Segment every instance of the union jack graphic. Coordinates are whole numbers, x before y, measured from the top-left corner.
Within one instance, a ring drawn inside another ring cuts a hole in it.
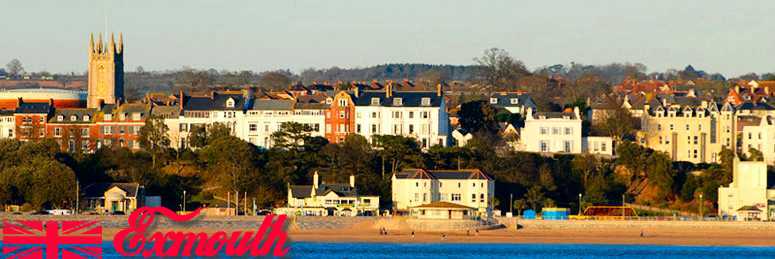
[[[11,221],[3,220],[3,257],[10,259],[54,259],[61,258],[65,259],[78,258],[101,258],[102,252],[102,228],[98,221],[55,221],[25,220]]]

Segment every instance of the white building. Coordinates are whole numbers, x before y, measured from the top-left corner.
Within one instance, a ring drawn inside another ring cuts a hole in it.
[[[374,216],[379,214],[379,196],[361,196],[358,192],[355,186],[355,178],[352,174],[349,178],[349,184],[328,183],[320,182],[319,172],[315,172],[313,176],[313,185],[289,185],[288,192],[288,202],[287,207],[277,209],[277,213],[304,216]]]
[[[719,217],[740,220],[767,220],[775,218],[775,190],[768,186],[767,177],[767,167],[765,163],[760,161],[750,161],[742,162],[735,158],[734,164],[733,181],[726,187],[720,187],[718,190],[718,213]]]
[[[530,152],[553,153],[566,153],[577,154],[582,153],[582,121],[578,107],[574,107],[573,112],[554,112],[534,113],[532,109],[528,109],[525,120],[525,126],[520,133],[520,137],[526,151]]]
[[[244,116],[237,122],[236,131],[236,136],[259,147],[270,148],[272,145],[271,135],[275,132],[280,130],[283,123],[295,122],[309,126],[312,130],[311,135],[322,137],[326,134],[324,127],[325,119],[324,115],[327,108],[323,105],[301,104],[297,103],[293,100],[254,99],[251,108],[246,110]]]
[[[488,175],[477,169],[459,170],[439,170],[407,169],[392,175],[392,192],[393,210],[405,213],[413,209],[425,205],[426,207],[433,203],[444,202],[452,203],[475,209],[479,217],[491,217],[493,206],[495,190],[495,181]]]
[[[602,136],[589,136],[587,137],[583,137],[582,142],[582,152],[589,154],[611,156],[613,156],[614,152],[614,146],[612,137]]]
[[[0,139],[7,138],[14,138],[15,136],[14,132],[16,128],[14,115],[14,111],[2,110],[0,113]]]
[[[355,133],[363,136],[373,143],[375,135],[398,135],[416,138],[423,149],[435,145],[448,146],[449,120],[446,110],[442,89],[439,85],[436,92],[424,91],[392,91],[392,84],[387,84],[384,91],[365,91],[355,90],[356,106]]]
[[[755,149],[762,152],[765,162],[770,165],[775,165],[775,116],[768,116],[760,117],[760,121],[759,125],[753,126],[744,126],[742,130],[743,131],[741,137],[742,144],[741,146],[742,150],[745,154],[750,155],[750,150]]]

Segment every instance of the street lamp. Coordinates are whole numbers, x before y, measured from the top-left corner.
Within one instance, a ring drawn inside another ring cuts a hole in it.
[[[625,200],[625,194],[622,194],[622,219],[625,220],[626,218],[626,212],[625,207],[626,209]]]
[[[511,193],[510,196],[510,212],[512,215],[513,217],[513,193]]]
[[[183,190],[183,203],[182,205],[183,213],[187,212],[186,211],[186,190]]]
[[[582,212],[582,194],[580,193],[578,194],[579,202],[579,208],[578,215],[580,216]]]

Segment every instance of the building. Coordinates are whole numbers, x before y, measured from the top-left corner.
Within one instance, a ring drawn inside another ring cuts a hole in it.
[[[769,165],[775,165],[775,116],[771,116],[767,115],[767,116],[756,118],[759,122],[758,125],[743,126],[741,138],[741,146],[743,153],[750,156],[751,149],[755,149],[761,152],[764,158],[764,161]]]
[[[101,214],[122,214],[127,215],[138,208],[144,206],[144,199],[145,195],[143,186],[136,183],[95,183],[87,186],[83,189],[84,203],[88,210],[91,210]]]
[[[769,185],[767,174],[767,166],[764,162],[758,161],[759,162],[752,161],[742,162],[735,158],[734,164],[733,181],[726,187],[720,187],[718,190],[718,215],[723,218],[739,220],[769,220],[775,218],[775,187]]]
[[[641,120],[641,129],[637,137],[640,144],[655,150],[668,153],[673,161],[683,161],[695,163],[720,163],[720,153],[724,148],[735,149],[736,145],[736,122],[737,118],[735,110],[731,103],[726,103],[721,106],[712,101],[706,101],[693,98],[673,98],[673,100],[664,99],[655,107],[650,105],[645,107],[645,112]]]
[[[118,44],[115,43],[113,35],[111,34],[109,43],[103,43],[103,38],[101,33],[95,45],[93,35],[90,35],[89,48],[88,87],[87,108],[99,108],[104,104],[116,104],[124,99],[123,78],[123,58],[124,50],[122,34],[119,34]]]
[[[609,156],[613,156],[615,148],[613,138],[606,136],[588,136],[582,138],[582,152],[588,154],[600,155]]]
[[[51,101],[53,108],[74,108],[85,107],[86,104],[87,92],[82,90],[75,90],[51,88],[25,88],[23,89],[0,90],[0,110],[12,110],[16,108],[20,102],[35,103],[47,103]]]
[[[578,107],[574,107],[572,112],[567,110],[563,112],[535,112],[531,109],[528,109],[525,120],[525,125],[520,133],[520,137],[525,150],[529,152],[554,153],[561,153],[578,154],[582,153],[582,120]]]
[[[289,185],[288,192],[288,202],[287,207],[277,209],[278,213],[305,216],[374,216],[379,214],[379,196],[364,196],[359,194],[355,184],[355,176],[351,175],[348,184],[332,183],[321,182],[317,170],[313,176],[313,185]]]
[[[343,142],[347,135],[352,134],[356,126],[355,96],[351,93],[346,91],[341,91],[334,96],[329,109],[326,113],[325,125],[326,133],[326,137],[330,143],[338,143]],[[354,88],[357,94],[358,89]]]
[[[513,114],[525,115],[528,108],[529,108],[535,111],[537,107],[533,100],[527,93],[523,92],[501,92],[497,93],[490,94],[489,100],[489,104],[497,108],[504,109],[508,111]]]
[[[475,219],[478,211],[474,208],[450,202],[440,201],[436,201],[430,203],[417,206],[410,208],[410,215],[420,219]]]
[[[433,145],[448,146],[449,122],[442,88],[439,84],[436,91],[393,91],[393,83],[388,83],[383,90],[372,90],[362,91],[358,88],[354,88],[355,105],[355,133],[363,136],[373,144],[376,135],[397,135],[416,138],[420,144],[421,148],[426,149]]]
[[[472,215],[464,215],[484,218],[488,218],[492,216],[495,188],[495,180],[478,169],[447,170],[406,169],[393,175],[391,184],[392,194],[392,208],[397,214],[418,213],[422,214],[422,210],[434,210],[438,209],[448,211],[447,218],[451,217],[451,210],[460,211],[453,214],[461,216],[469,207],[476,212]],[[453,208],[447,205],[449,203],[460,205]]]
[[[15,132],[16,128],[14,116],[14,110],[0,110],[0,139],[15,138]]]

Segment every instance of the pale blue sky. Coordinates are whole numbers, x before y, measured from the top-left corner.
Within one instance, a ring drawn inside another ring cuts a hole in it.
[[[652,72],[693,64],[697,68],[733,76],[746,72],[775,72],[775,1],[665,0],[637,1],[602,0],[506,1],[408,0],[377,1],[355,0],[295,0],[273,1],[247,0],[100,0],[0,0],[0,65],[17,56],[30,71],[79,72],[86,70],[88,33],[105,31],[105,9],[109,15],[108,31],[124,31],[126,47],[125,61],[127,71],[141,65],[147,70],[178,69],[184,66],[238,70],[246,69],[260,71],[285,67],[297,72],[309,67],[355,67],[394,62],[412,62],[442,64],[471,64],[473,58],[489,47],[504,48],[531,68],[573,61],[588,64],[601,64],[613,62],[640,62],[646,64]]]

